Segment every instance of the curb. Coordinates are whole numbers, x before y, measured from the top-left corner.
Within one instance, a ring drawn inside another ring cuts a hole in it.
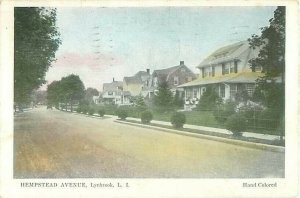
[[[176,130],[174,129],[170,129],[154,126],[128,122],[119,120],[115,120],[113,121],[122,124],[124,124],[141,127],[141,128],[156,129],[165,132],[173,133],[174,134],[187,136],[205,139],[231,144],[247,147],[256,149],[265,150],[273,152],[276,152],[285,153],[285,148],[280,146],[270,145],[258,143],[242,141],[240,140],[229,139],[221,137],[211,136],[202,134],[198,134],[190,132]]]

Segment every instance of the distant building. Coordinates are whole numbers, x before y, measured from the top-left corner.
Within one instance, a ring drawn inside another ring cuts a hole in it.
[[[154,70],[152,74],[148,85],[146,91],[147,89],[147,94],[150,99],[158,90],[158,86],[163,80],[167,80],[168,85],[174,95],[175,94],[177,89],[179,91],[183,91],[183,89],[182,88],[178,88],[179,85],[189,82],[196,79],[196,75],[184,64],[184,61],[180,61],[179,65],[167,68],[166,69]]]
[[[195,104],[194,102],[199,100],[201,96],[205,91],[208,85],[213,85],[218,94],[224,101],[228,99],[233,99],[238,91],[245,88],[251,97],[255,89],[255,83],[257,78],[264,75],[261,71],[261,68],[255,68],[251,69],[249,64],[249,60],[257,57],[259,52],[258,48],[254,49],[250,47],[247,41],[243,41],[241,42],[235,43],[221,48],[217,50],[201,62],[197,68],[200,70],[200,75],[196,80],[180,85],[179,87],[184,89],[185,95],[186,105],[191,104]]]
[[[113,78],[113,82],[109,83],[105,83],[103,84],[102,101],[103,103],[108,104],[125,105],[130,104],[130,92],[126,91],[123,91],[123,82],[121,81],[115,81]]]
[[[123,90],[126,91],[130,92],[131,96],[136,96],[142,94],[142,91],[149,85],[150,77],[151,77],[149,68],[145,71],[141,71],[137,72],[134,76],[128,77],[124,77],[123,80]]]

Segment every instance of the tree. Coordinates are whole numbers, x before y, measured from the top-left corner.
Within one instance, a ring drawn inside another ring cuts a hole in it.
[[[71,106],[71,112],[73,109],[73,104],[82,100],[84,96],[85,90],[83,82],[80,80],[79,76],[72,74],[70,76],[64,77],[59,81],[54,81],[50,84],[48,85],[47,90],[47,97],[48,105],[51,106],[53,105],[58,106],[59,102],[65,103],[69,103]]]
[[[262,32],[261,31],[261,36],[256,35],[252,35],[252,38],[248,39],[249,43],[252,48],[260,48],[259,52],[258,57],[249,61],[252,69],[254,69],[257,67],[261,67],[263,72],[266,74],[264,78],[268,79],[280,76],[282,77],[282,81],[284,84],[285,62],[285,7],[279,6],[274,12],[274,17],[269,20],[270,26],[261,28]]]
[[[177,108],[182,108],[184,104],[183,98],[180,97],[179,92],[177,89],[174,97],[173,100],[173,105]]]
[[[167,82],[164,78],[159,84],[158,87],[158,91],[156,95],[154,97],[154,104],[157,110],[160,111],[165,112],[163,111],[168,111],[172,109],[173,105],[172,100],[173,102],[173,96],[172,92],[171,92]]]
[[[285,13],[286,11],[284,6],[279,6],[274,12],[274,17],[269,20],[270,24],[269,26],[261,28],[262,31],[260,36],[256,35],[252,35],[252,38],[248,39],[250,46],[254,49],[258,47],[260,49],[259,52],[258,57],[249,61],[251,68],[254,69],[257,67],[261,67],[264,74],[265,72],[265,76],[257,79],[258,86],[255,95],[255,99],[264,104],[269,108],[276,109],[281,116],[284,121],[284,114],[285,72]],[[275,82],[275,79],[279,77],[281,78],[281,84]]]
[[[222,100],[218,95],[213,86],[208,86],[207,85],[206,90],[202,95],[198,104],[197,105],[197,109],[200,110],[214,110],[222,101]]]
[[[55,54],[61,42],[59,37],[60,35],[56,26],[56,9],[47,8],[29,7],[25,8],[17,7],[14,12],[14,89],[14,99],[16,103],[20,104],[29,102],[32,91],[40,87],[45,81],[45,74],[53,61],[55,60]]]
[[[73,110],[73,106],[74,102],[78,102],[82,99],[84,98],[85,90],[83,82],[81,80],[78,75],[71,74],[71,75],[62,78],[61,81],[61,88],[63,91],[63,98],[61,98],[63,102],[69,103],[71,106],[71,111]]]
[[[61,81],[53,81],[52,83],[47,86],[47,105],[50,106],[54,106],[58,107],[60,101],[61,103],[62,101],[63,95],[63,91],[61,85]]]
[[[146,104],[145,103],[144,99],[142,95],[139,95],[135,97],[134,100],[134,104],[137,108],[138,111],[141,112],[146,110],[147,108]]]
[[[89,87],[89,89],[88,87],[85,91],[85,97],[84,95],[85,100],[86,100],[90,103],[94,102],[93,101],[93,96],[97,96],[99,95],[99,91],[97,89]]]

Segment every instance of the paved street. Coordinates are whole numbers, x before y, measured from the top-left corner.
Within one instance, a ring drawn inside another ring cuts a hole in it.
[[[146,129],[133,126],[115,123],[112,118],[91,118],[87,116],[62,112],[55,110],[48,110],[44,107],[15,115],[14,148],[14,178],[76,178],[99,177],[124,177],[128,178],[135,177],[141,178],[145,177],[158,178],[162,177],[181,178],[247,178],[270,177],[284,177],[284,153],[271,152],[202,139],[173,134],[151,129]]]

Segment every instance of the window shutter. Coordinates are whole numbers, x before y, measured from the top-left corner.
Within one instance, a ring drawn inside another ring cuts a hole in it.
[[[222,75],[226,74],[225,73],[225,64],[222,64]]]
[[[202,68],[202,78],[204,78],[204,68]]]
[[[215,66],[212,66],[212,75],[214,78],[215,74]]]
[[[237,61],[234,61],[234,72],[237,73],[238,71],[238,66]]]

